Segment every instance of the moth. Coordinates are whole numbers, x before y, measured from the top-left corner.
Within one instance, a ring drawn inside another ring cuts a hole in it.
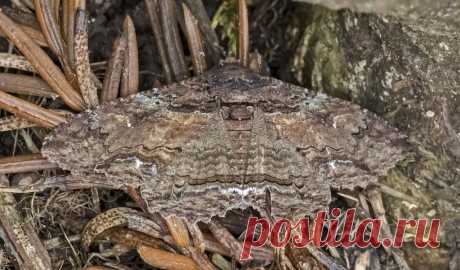
[[[68,177],[94,186],[122,190],[137,189],[149,212],[158,212],[165,216],[173,215],[186,218],[189,222],[208,221],[214,216],[223,216],[229,209],[242,209],[250,207],[264,212],[269,204],[272,217],[289,217],[309,214],[328,207],[331,200],[331,189],[337,190],[363,188],[375,182],[402,158],[404,135],[371,112],[347,101],[335,98],[261,75],[234,63],[224,63],[202,75],[181,82],[114,101],[75,116],[69,122],[58,127],[45,139],[42,154],[72,174]]]

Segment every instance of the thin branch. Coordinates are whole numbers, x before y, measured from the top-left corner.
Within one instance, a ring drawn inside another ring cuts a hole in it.
[[[116,189],[112,184],[105,179],[92,179],[89,181],[86,177],[67,175],[69,176],[64,176],[48,177],[39,179],[33,183],[28,184],[24,185],[20,185],[7,187],[0,187],[0,192],[23,193],[43,192],[44,191],[51,188],[58,188],[62,190],[67,191],[81,189],[89,189],[95,187],[105,189]]]
[[[54,169],[58,168],[56,164],[50,162],[45,158],[39,154],[30,154],[17,156],[12,157],[0,158],[0,174],[12,174],[28,172],[50,169]]]

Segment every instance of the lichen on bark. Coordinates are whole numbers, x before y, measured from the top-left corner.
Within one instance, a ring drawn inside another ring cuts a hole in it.
[[[394,220],[398,218],[441,218],[444,223],[460,217],[460,183],[459,179],[460,137],[459,91],[460,87],[460,45],[459,10],[453,1],[336,1],[320,1],[325,6],[336,8],[347,7],[357,11],[372,12],[387,15],[366,14],[348,10],[329,10],[319,6],[300,4],[307,12],[307,17],[315,18],[305,29],[295,31],[303,31],[303,36],[297,47],[289,65],[299,83],[315,90],[350,99],[382,116],[408,134],[413,150],[406,160],[381,182],[416,199],[416,204],[388,197],[386,201],[389,216]],[[425,266],[445,267],[447,262],[445,249],[427,251],[411,249],[409,259],[416,267]],[[448,233],[443,229],[441,237],[442,243]],[[308,0],[314,4],[318,1]]]

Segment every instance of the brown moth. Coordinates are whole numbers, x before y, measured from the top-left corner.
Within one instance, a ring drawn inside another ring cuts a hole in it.
[[[401,159],[404,137],[395,129],[372,113],[352,103],[318,93],[252,72],[236,64],[226,63],[201,76],[115,101],[75,116],[69,123],[61,125],[46,139],[42,152],[49,160],[70,171],[73,177],[97,186],[123,190],[138,189],[150,212],[158,212],[165,216],[174,215],[186,218],[191,222],[206,221],[217,215],[222,216],[230,209],[251,207],[263,211],[267,208],[267,190],[271,198],[271,214],[275,217],[289,217],[311,214],[318,210],[327,208],[331,198],[331,189],[353,189],[374,183]]]

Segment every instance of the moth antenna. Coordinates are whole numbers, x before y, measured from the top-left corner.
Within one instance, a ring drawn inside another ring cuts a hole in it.
[[[249,24],[247,2],[246,0],[238,0],[238,20],[239,32],[238,53],[238,57],[240,62],[243,66],[248,67],[249,63]]]

